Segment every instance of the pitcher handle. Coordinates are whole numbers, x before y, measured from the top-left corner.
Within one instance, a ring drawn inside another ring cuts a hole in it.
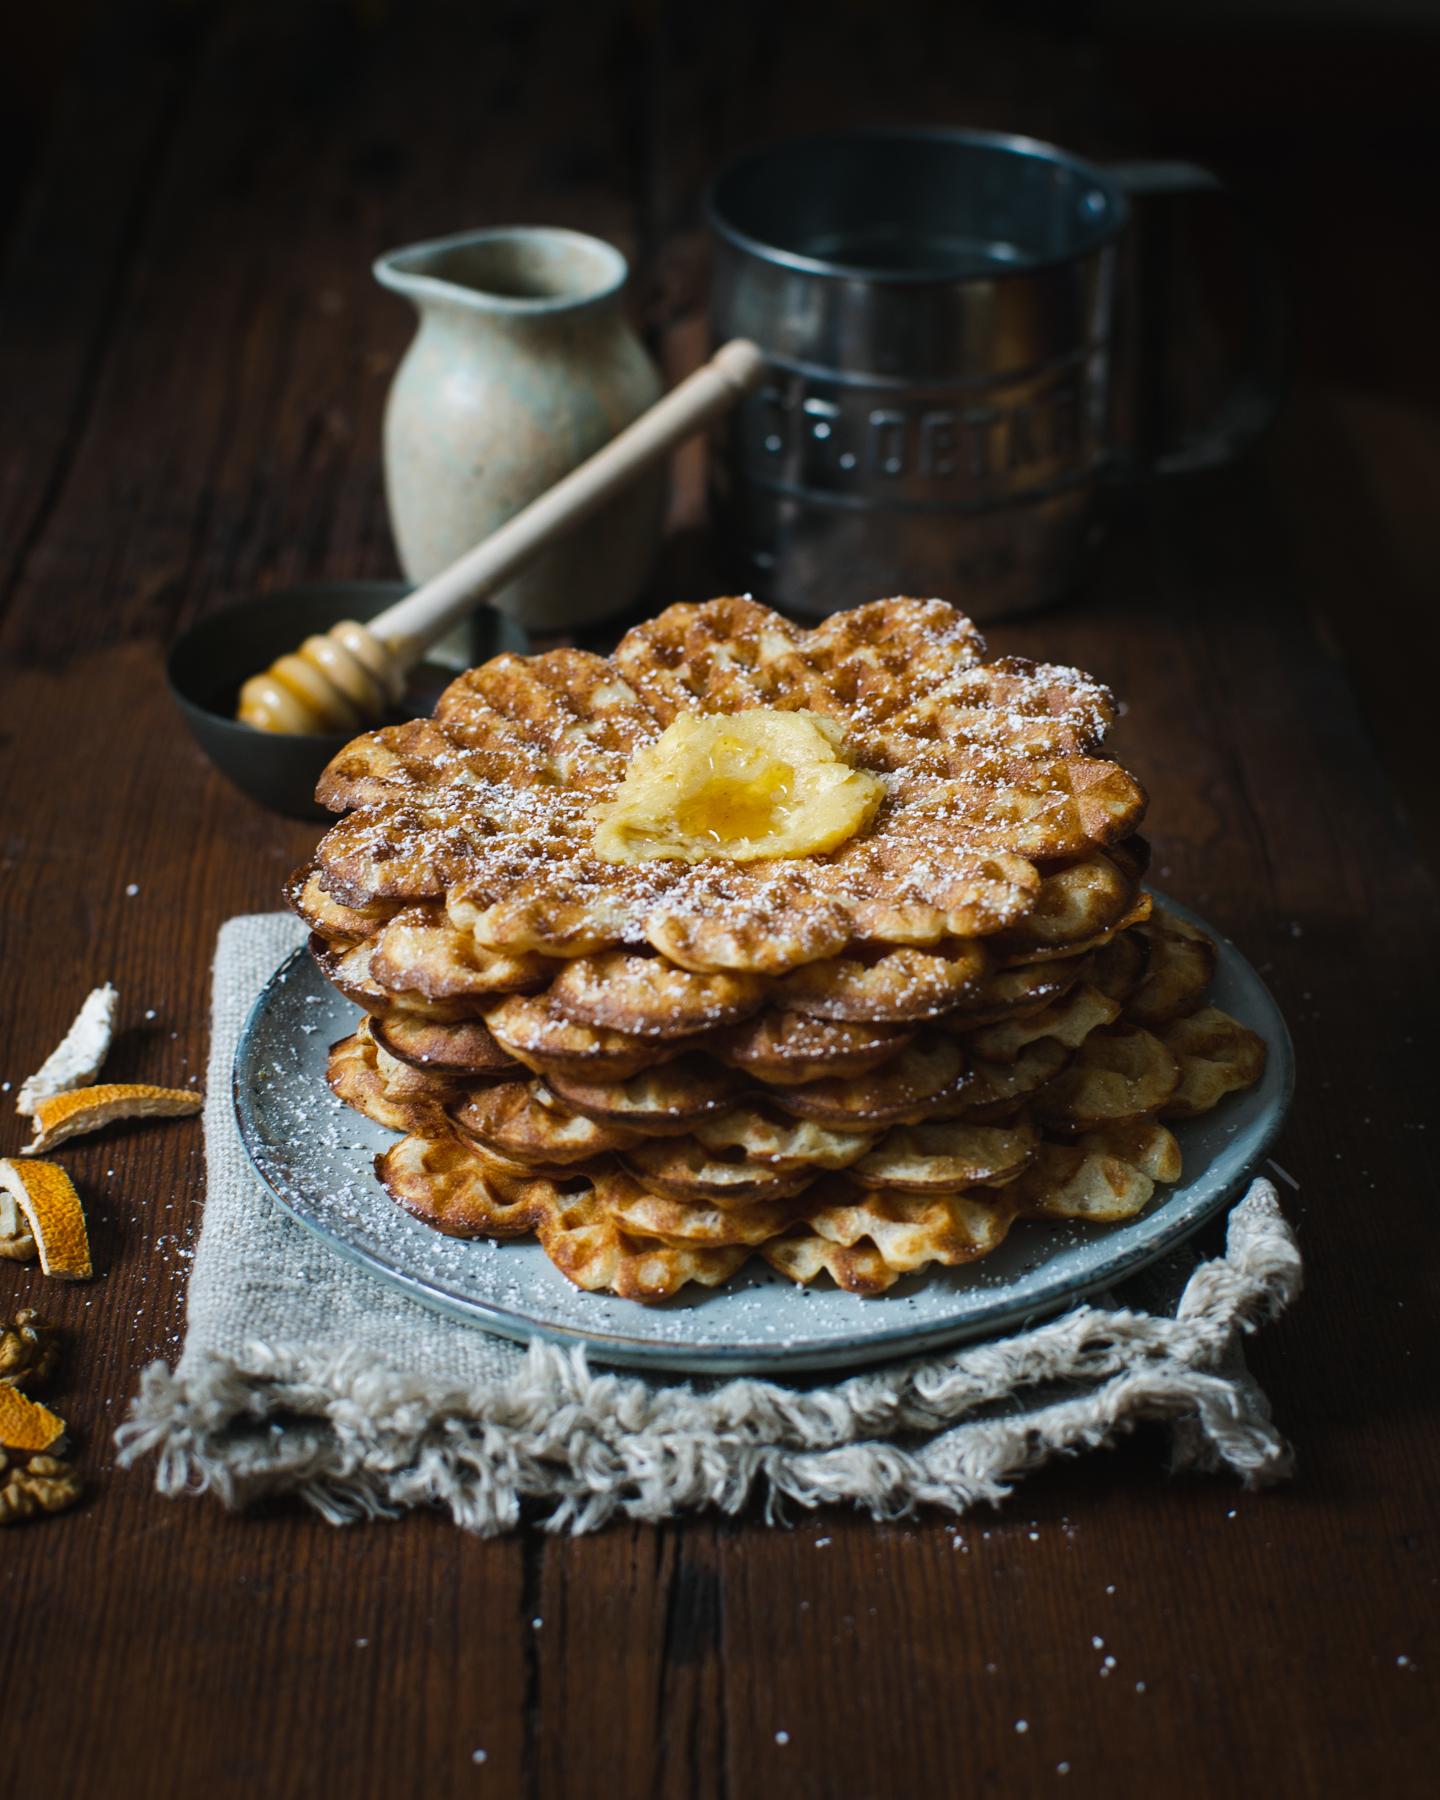
[[[1289,310],[1279,260],[1272,239],[1249,204],[1230,190],[1214,173],[1195,164],[1172,161],[1136,161],[1104,165],[1104,173],[1130,198],[1173,197],[1197,193],[1213,194],[1227,205],[1241,226],[1246,256],[1251,305],[1249,338],[1238,381],[1195,440],[1177,451],[1156,454],[1166,333],[1160,301],[1169,269],[1162,266],[1169,245],[1163,233],[1142,270],[1141,404],[1145,444],[1132,475],[1172,475],[1217,467],[1236,459],[1274,420],[1287,385],[1291,361]]]

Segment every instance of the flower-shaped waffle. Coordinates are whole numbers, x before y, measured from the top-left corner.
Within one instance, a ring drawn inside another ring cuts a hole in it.
[[[860,608],[805,631],[749,600],[729,599],[671,609],[629,633],[609,659],[572,649],[532,658],[502,656],[454,681],[431,718],[359,737],[328,768],[318,794],[334,810],[353,809],[320,845],[311,918],[329,907],[337,935],[401,905],[436,904],[483,954],[575,958],[620,945],[649,945],[683,968],[774,976],[837,956],[848,944],[925,948],[1020,927],[1040,891],[1035,862],[1084,861],[1132,834],[1144,812],[1144,793],[1119,766],[1093,756],[1114,713],[1107,690],[1075,670],[1011,659],[984,664],[982,643],[969,620],[941,602],[897,599]],[[609,862],[596,854],[594,809],[614,800],[632,760],[681,715],[733,715],[757,708],[817,714],[842,726],[849,755],[884,784],[884,796],[871,822],[835,851],[799,859]]]
[[[1060,997],[969,1031],[905,1033],[868,1075],[820,1076],[794,1084],[759,1079],[742,1059],[719,1060],[735,1031],[721,1026],[681,1053],[621,1079],[531,1073],[520,1063],[503,1072],[487,1057],[468,1081],[452,1066],[432,1067],[419,1047],[476,1027],[422,1027],[405,1060],[386,1048],[404,1035],[372,1018],[331,1051],[330,1084],[350,1104],[405,1137],[376,1163],[391,1198],[435,1228],[452,1235],[503,1238],[532,1233],[576,1285],[646,1301],[666,1299],[688,1283],[719,1285],[754,1251],[786,1277],[805,1283],[824,1273],[857,1294],[878,1294],[928,1263],[956,1266],[994,1250],[1018,1217],[1120,1221],[1144,1208],[1158,1183],[1179,1179],[1179,1149],[1162,1119],[1193,1116],[1260,1077],[1266,1050],[1252,1032],[1198,1000],[1209,970],[1192,966],[1183,992],[1176,973],[1176,947],[1196,942],[1188,929],[1160,914],[1115,939],[1103,955],[1073,958]],[[836,1034],[839,1066],[853,1066],[852,1028],[802,1020],[806,1074],[827,1032]],[[1136,1022],[1162,1004],[1182,1010],[1151,1031]]]
[[[746,600],[673,609],[631,633],[608,660],[575,651],[498,659],[454,682],[431,719],[358,738],[326,771],[321,798],[351,811],[289,887],[324,972],[370,1016],[331,1053],[330,1084],[350,1105],[406,1136],[376,1163],[391,1198],[442,1232],[499,1239],[533,1232],[571,1281],[647,1301],[722,1282],[753,1253],[798,1282],[827,1273],[856,1293],[882,1293],[906,1272],[987,1255],[1019,1217],[1126,1218],[1179,1173],[1178,1151],[1160,1116],[1188,1116],[1259,1075],[1264,1045],[1198,1000],[1214,968],[1209,940],[1157,914],[1141,890],[1143,793],[1123,770],[1094,756],[1113,711],[1106,691],[1077,671],[1010,660],[986,665],[972,625],[941,602],[883,601],[804,631]],[[812,838],[764,823],[777,755],[789,800],[815,772]],[[695,769],[707,799],[693,825]]]

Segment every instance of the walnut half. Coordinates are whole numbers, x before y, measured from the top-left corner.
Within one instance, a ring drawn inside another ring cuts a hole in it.
[[[20,1457],[0,1451],[0,1526],[15,1523],[41,1512],[54,1513],[73,1505],[83,1493],[83,1478],[73,1466],[59,1459],[43,1454],[32,1454],[23,1468]]]
[[[37,1253],[37,1246],[27,1218],[21,1211],[12,1193],[0,1184],[0,1257],[22,1262],[32,1261]]]
[[[59,1335],[55,1328],[45,1325],[34,1310],[26,1308],[17,1311],[13,1325],[8,1325],[0,1318],[0,1384],[12,1387],[43,1381],[52,1373],[59,1356]]]

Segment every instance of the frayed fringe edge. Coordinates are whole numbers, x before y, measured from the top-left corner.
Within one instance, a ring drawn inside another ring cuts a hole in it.
[[[959,1514],[980,1502],[999,1503],[1015,1480],[1052,1458],[1107,1445],[1143,1418],[1171,1425],[1175,1469],[1230,1470],[1254,1487],[1289,1476],[1294,1459],[1239,1351],[1242,1336],[1283,1311],[1301,1290],[1301,1259],[1271,1183],[1260,1180],[1230,1215],[1226,1256],[1194,1270],[1174,1319],[1083,1307],[1022,1335],[856,1376],[829,1390],[800,1391],[743,1378],[707,1394],[590,1370],[583,1354],[534,1341],[521,1372],[508,1382],[463,1388],[395,1371],[371,1356],[322,1361],[294,1346],[249,1345],[244,1366],[218,1356],[188,1353],[176,1371],[154,1363],[116,1436],[123,1466],[155,1453],[158,1490],[167,1495],[210,1492],[235,1509],[269,1494],[296,1493],[332,1523],[394,1516],[421,1504],[445,1508],[460,1527],[490,1536],[516,1527],[525,1501],[551,1503],[545,1529],[583,1534],[619,1516],[653,1522],[708,1505],[734,1515],[758,1495],[772,1521],[790,1500],[806,1508],[848,1500],[879,1518],[896,1518],[928,1503]]]

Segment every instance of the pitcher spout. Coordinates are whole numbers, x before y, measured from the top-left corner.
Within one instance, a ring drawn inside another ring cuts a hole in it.
[[[562,228],[512,226],[462,233],[393,250],[378,258],[372,268],[378,283],[402,295],[423,310],[427,304],[442,303],[482,313],[520,318],[571,313],[618,297],[629,273],[622,253],[600,240]]]

